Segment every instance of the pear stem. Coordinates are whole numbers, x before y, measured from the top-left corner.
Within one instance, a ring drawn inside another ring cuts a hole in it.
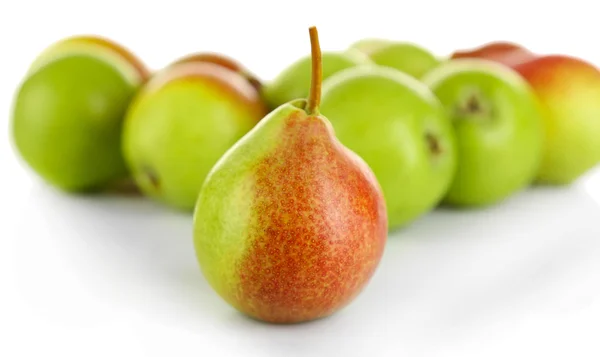
[[[319,114],[319,109],[321,98],[322,72],[322,58],[317,29],[315,26],[309,27],[309,31],[311,46],[311,57],[312,61],[311,84],[308,100],[308,105],[307,110],[308,114]]]

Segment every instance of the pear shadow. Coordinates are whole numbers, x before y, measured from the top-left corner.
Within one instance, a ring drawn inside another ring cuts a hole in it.
[[[193,213],[168,207],[136,193],[126,195],[119,193],[67,194],[43,185],[35,185],[29,200],[29,210],[39,212],[28,224],[34,225],[43,224],[48,226],[48,237],[53,240],[52,244],[60,250],[62,259],[76,271],[79,280],[88,291],[104,300],[127,309],[142,309],[144,313],[157,314],[156,309],[169,312],[162,317],[176,319],[181,316],[206,319],[207,315],[223,313],[228,307],[212,289],[202,274],[196,259],[193,243]]]
[[[256,355],[368,354],[373,352],[372,346],[397,341],[400,350],[434,345],[453,337],[468,339],[469,333],[486,326],[501,315],[514,319],[537,303],[550,310],[570,304],[577,296],[593,294],[584,288],[598,279],[599,270],[589,269],[600,253],[599,230],[578,234],[576,225],[589,227],[600,218],[599,204],[579,185],[560,189],[534,187],[499,204],[479,210],[436,209],[402,230],[391,233],[381,262],[369,283],[352,302],[332,315],[316,320],[292,324],[274,324],[252,318],[230,307],[213,291],[202,275],[196,261],[192,238],[192,215],[165,207],[142,197],[64,195],[44,187],[35,187],[30,199],[29,210],[38,212],[28,224],[34,225],[45,224],[49,233],[42,239],[50,239],[87,288],[107,300],[116,301],[127,309],[138,309],[156,319],[198,333],[214,333],[225,337],[235,351],[256,351]],[[590,271],[587,277],[572,283],[587,267]],[[575,290],[574,296],[560,295],[562,290]]]
[[[564,187],[533,187],[501,203],[478,210],[437,209],[400,232],[394,233],[388,243],[381,266],[369,289],[365,294],[372,314],[402,319],[412,327],[412,332],[420,329],[425,334],[432,334],[436,331],[446,336],[452,331],[462,331],[464,338],[470,332],[500,318],[520,318],[524,313],[542,305],[546,311],[556,311],[575,302],[580,296],[590,296],[599,291],[590,291],[591,282],[600,279],[600,263],[590,270],[600,253],[600,227],[592,229],[600,216],[600,205],[579,185]],[[578,226],[589,227],[585,234],[578,231]],[[582,281],[577,287],[572,283],[578,278]],[[564,296],[563,290],[575,296]]]

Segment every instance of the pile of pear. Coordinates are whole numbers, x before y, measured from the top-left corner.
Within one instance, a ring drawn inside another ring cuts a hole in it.
[[[400,230],[441,205],[458,209],[486,207],[501,202],[534,185],[567,186],[591,171],[600,161],[600,69],[583,59],[561,54],[540,54],[515,43],[493,42],[441,56],[411,42],[366,38],[340,50],[321,51],[315,27],[310,28],[311,52],[283,68],[276,77],[266,81],[226,54],[205,51],[184,55],[158,69],[151,69],[130,49],[110,39],[97,36],[73,36],[49,45],[34,59],[15,90],[10,122],[14,148],[27,167],[46,183],[68,194],[88,194],[137,192],[175,210],[194,213],[194,243],[202,271],[214,290],[235,308],[257,319],[282,323],[306,321],[330,315],[350,303],[367,284],[380,262],[389,231]]]

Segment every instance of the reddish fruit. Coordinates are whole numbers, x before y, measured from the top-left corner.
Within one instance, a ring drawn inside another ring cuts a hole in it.
[[[190,211],[194,208],[201,185],[212,167],[230,147],[253,127],[268,112],[258,91],[239,74],[224,67],[204,62],[176,63],[158,72],[146,84],[131,103],[124,125],[123,142],[123,152],[130,170],[137,184],[146,195],[177,208]]]
[[[512,67],[525,78],[534,89],[539,99],[543,109],[546,132],[545,154],[538,177],[538,181],[551,184],[568,184],[584,174],[597,164],[600,160],[600,70],[590,63],[578,58],[562,55],[549,55],[536,58]]]
[[[510,42],[492,42],[473,49],[461,50],[454,52],[451,56],[452,59],[461,58],[476,58],[492,60],[498,62],[511,66],[528,60],[535,57],[533,53],[524,47],[520,45]]]
[[[339,142],[329,121],[319,113],[321,74],[321,57],[314,27],[311,31],[313,50],[311,93],[308,100],[301,99],[281,105],[264,118],[254,129],[232,147],[214,167],[201,190],[194,216],[194,240],[199,263],[208,282],[225,301],[249,316],[272,323],[292,323],[313,320],[333,314],[351,302],[368,283],[381,259],[387,237],[387,219],[385,201],[380,187],[374,174],[361,158]]]
[[[200,53],[196,53],[185,56],[173,62],[173,64],[190,63],[190,62],[197,63],[212,63],[226,68],[238,73],[244,77],[258,90],[262,87],[262,83],[258,77],[239,62],[232,58],[223,54],[210,52],[204,52]]]

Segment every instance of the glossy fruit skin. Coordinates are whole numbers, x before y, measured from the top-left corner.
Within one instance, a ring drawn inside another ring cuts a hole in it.
[[[535,54],[530,51],[526,48],[516,43],[505,41],[498,41],[494,42],[490,42],[475,48],[455,51],[451,56],[451,59],[470,58],[475,58],[491,60],[497,62],[510,66],[523,62],[535,57]]]
[[[559,185],[570,184],[596,166],[600,161],[600,70],[590,63],[578,58],[562,55],[549,55],[538,57],[513,67],[533,88],[542,105],[544,123],[546,131],[546,141],[543,160],[536,181],[540,183]]]
[[[310,56],[305,56],[292,64],[281,72],[276,78],[264,85],[262,90],[264,99],[272,110],[283,104],[299,98],[307,98],[310,86],[311,61]],[[343,52],[322,52],[322,64],[323,68],[322,77],[325,80],[332,75],[344,69],[364,65],[368,65],[372,63],[367,56],[359,51],[350,50]]]
[[[171,64],[177,65],[177,64],[194,62],[195,63],[210,63],[222,66],[230,70],[238,73],[247,79],[257,90],[261,90],[262,82],[256,75],[238,61],[224,54],[215,52],[199,52],[186,55],[176,60]]]
[[[194,241],[198,260],[204,276],[219,295],[235,308],[253,318],[274,323],[293,323],[313,320],[331,315],[351,302],[367,284],[381,259],[387,237],[385,203],[376,179],[366,164],[337,141],[326,118],[318,115],[307,115],[304,110],[291,104],[284,104],[271,113],[224,155],[214,167],[202,188],[195,211],[194,224]],[[295,101],[296,105],[303,107],[307,101]]]
[[[122,121],[130,101],[149,73],[141,62],[119,45],[104,39],[86,36],[71,38],[58,42],[42,52],[34,62],[16,92],[12,110],[11,127],[15,148],[27,165],[47,183],[66,192],[86,192],[102,190],[129,175],[120,150]]]
[[[372,61],[378,65],[390,67],[401,71],[418,79],[422,78],[425,74],[440,64],[440,60],[433,54],[424,48],[415,44],[406,42],[396,42],[385,45],[380,45],[370,50],[369,55]]]
[[[443,197],[453,177],[456,165],[456,155],[454,135],[451,125],[441,104],[429,89],[417,80],[398,70],[382,67],[347,69],[324,81],[321,111],[331,122],[340,141],[363,158],[373,170],[383,190],[387,204],[389,224],[391,230],[405,226],[435,207]],[[440,152],[436,154],[432,153],[427,138],[428,133],[436,139]]]
[[[368,55],[373,51],[379,48],[387,45],[393,42],[387,39],[379,38],[365,38],[352,43],[349,47],[349,49],[354,50],[358,50]]]
[[[541,161],[544,133],[539,104],[530,86],[515,72],[505,67],[487,60],[469,59],[457,59],[442,66],[432,72],[424,80],[432,89],[447,109],[455,129],[458,147],[458,170],[445,199],[447,203],[460,206],[476,206],[493,204],[502,200],[530,185],[535,177]],[[477,114],[460,113],[461,109],[472,95],[486,108],[483,113]]]
[[[137,184],[145,195],[179,210],[192,211],[201,185],[209,171],[223,153],[248,131],[267,113],[258,92],[244,77],[221,66],[209,63],[183,63],[170,66],[155,75],[143,88],[132,102],[125,121],[123,141],[123,151],[128,165]]]

